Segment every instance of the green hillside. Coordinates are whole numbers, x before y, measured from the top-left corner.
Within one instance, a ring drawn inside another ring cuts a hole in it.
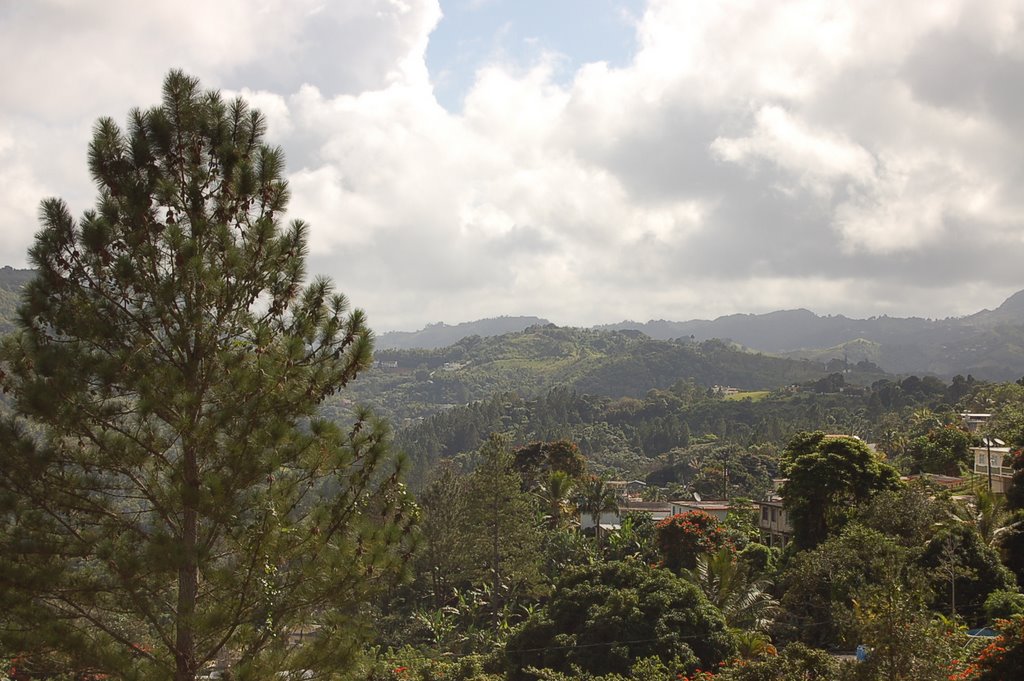
[[[967,378],[948,384],[934,377],[875,380],[867,387],[848,384],[842,374],[835,374],[801,386],[733,394],[710,390],[692,380],[679,380],[669,389],[651,389],[640,397],[585,394],[564,387],[532,397],[503,392],[466,405],[450,408],[398,430],[396,442],[413,463],[410,479],[414,485],[421,483],[440,460],[457,458],[478,448],[491,432],[504,433],[514,444],[565,439],[578,443],[592,469],[615,478],[641,478],[659,486],[678,478],[676,466],[696,452],[713,459],[720,454],[734,459],[737,466],[745,466],[751,452],[775,453],[798,431],[819,430],[857,435],[869,442],[893,444],[897,427],[914,409],[923,414],[942,414],[944,422],[955,422],[957,404],[981,384]],[[762,493],[763,489],[737,489],[741,494]],[[856,377],[856,371],[844,375]]]
[[[806,359],[827,364],[830,360],[841,359],[854,364],[861,361],[866,361],[877,365],[884,356],[882,347],[879,343],[862,338],[857,338],[832,347],[804,349],[783,353],[782,356],[798,359]]]
[[[526,397],[541,395],[558,386],[581,393],[611,397],[640,397],[653,389],[669,389],[681,381],[692,382],[704,389],[714,385],[729,386],[744,390],[769,390],[792,384],[817,380],[828,374],[826,366],[809,361],[780,358],[746,352],[720,341],[693,342],[681,340],[656,341],[638,332],[566,328],[550,325],[529,327],[526,331],[487,338],[474,336],[439,350],[377,351],[377,365],[355,382],[345,394],[350,400],[369,404],[401,426],[450,408],[481,400],[497,393],[513,393]],[[851,374],[850,382],[866,384],[885,375],[877,371]]]
[[[34,270],[19,270],[4,265],[0,270],[0,334],[11,332],[14,328],[14,321],[21,288],[34,274]]]

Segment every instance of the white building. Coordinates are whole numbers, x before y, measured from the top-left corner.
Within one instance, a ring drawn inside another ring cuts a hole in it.
[[[762,543],[771,547],[785,547],[793,537],[794,531],[788,512],[784,507],[782,497],[776,494],[770,494],[766,499],[755,502],[759,510],[759,530]]]
[[[1014,472],[1010,465],[1010,457],[1011,449],[1007,447],[972,447],[971,450],[974,456],[974,463],[973,472],[985,482],[991,478],[991,488],[994,493],[1004,494],[1009,485]]]
[[[618,510],[614,512],[605,512],[600,515],[599,522],[602,532],[618,530],[621,526],[622,518],[629,513],[644,513],[650,515],[653,521],[657,522],[672,515],[672,504],[668,502],[646,502],[630,501],[619,503]],[[587,530],[594,527],[593,517],[590,513],[582,512],[579,518],[580,530]]]
[[[728,514],[730,507],[728,501],[714,500],[701,501],[691,500],[687,501],[671,501],[672,515],[698,510],[702,511],[714,517],[719,523],[724,522]]]

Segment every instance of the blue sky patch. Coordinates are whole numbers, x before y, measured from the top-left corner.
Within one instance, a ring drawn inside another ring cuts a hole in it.
[[[560,56],[554,78],[568,84],[581,64],[603,60],[613,66],[627,65],[636,49],[635,23],[642,14],[644,1],[634,0],[441,0],[443,17],[430,37],[426,58],[437,100],[451,112],[461,111],[463,98],[473,83],[477,69],[492,62],[524,68],[531,67],[544,53],[555,53]]]

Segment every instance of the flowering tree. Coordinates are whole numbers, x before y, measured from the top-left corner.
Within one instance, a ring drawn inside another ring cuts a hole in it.
[[[951,681],[1003,681],[1019,678],[1024,666],[1024,617],[1019,615],[1009,620],[999,620],[997,624],[1002,633],[990,644],[980,651],[974,661],[955,674],[950,676]]]
[[[661,521],[656,526],[657,544],[662,555],[665,566],[677,573],[684,569],[692,570],[696,567],[698,555],[713,553],[728,543],[726,531],[713,516],[703,511],[694,510],[672,516]]]

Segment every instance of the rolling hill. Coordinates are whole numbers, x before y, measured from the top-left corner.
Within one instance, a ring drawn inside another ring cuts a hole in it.
[[[525,397],[540,395],[558,386],[585,394],[612,397],[641,397],[653,389],[667,389],[681,382],[691,382],[705,389],[716,384],[746,390],[768,390],[822,378],[830,371],[825,365],[805,359],[780,358],[746,351],[721,341],[656,340],[636,331],[614,331],[537,325],[516,333],[490,337],[470,336],[447,348],[430,350],[377,350],[375,367],[347,388],[346,398],[369,404],[400,425],[498,393],[511,392]],[[864,385],[885,376],[876,367],[865,365],[851,373],[847,381]]]

